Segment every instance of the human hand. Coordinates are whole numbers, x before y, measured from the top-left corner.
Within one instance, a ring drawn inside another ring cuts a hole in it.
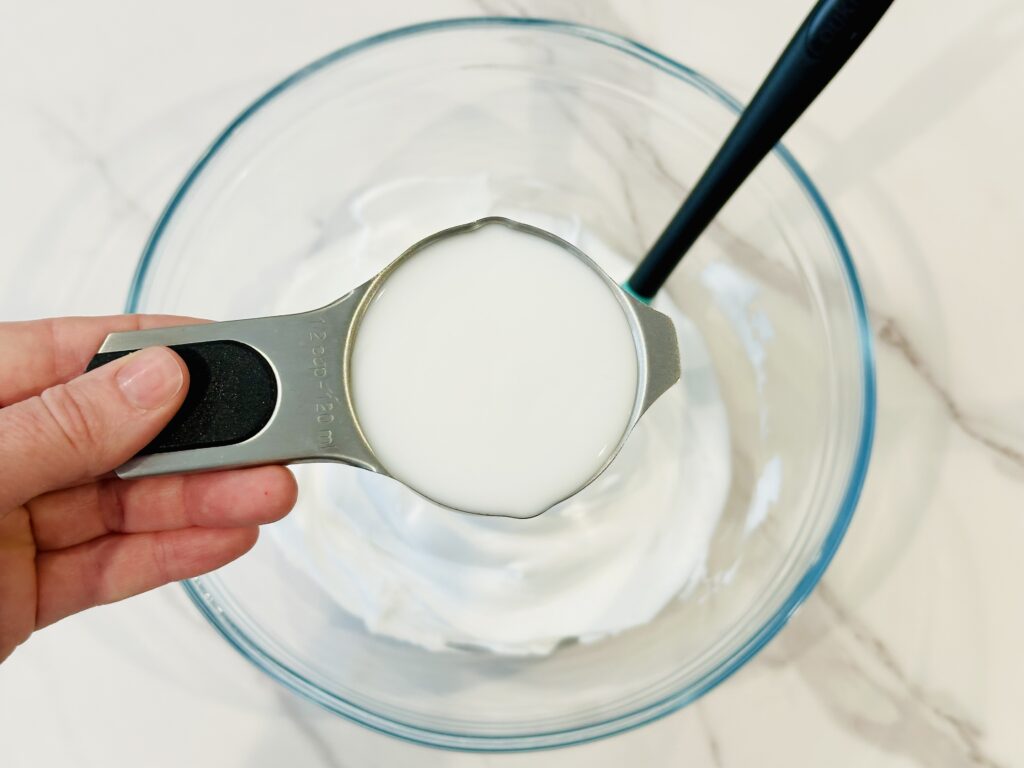
[[[117,316],[0,323],[0,662],[34,631],[76,612],[213,570],[239,557],[255,544],[259,525],[284,517],[296,499],[296,483],[289,470],[277,466],[125,481],[107,474],[143,448],[166,425],[183,401],[188,385],[188,370],[177,355],[165,347],[142,350],[80,376],[107,333],[194,322],[188,319],[162,316]]]

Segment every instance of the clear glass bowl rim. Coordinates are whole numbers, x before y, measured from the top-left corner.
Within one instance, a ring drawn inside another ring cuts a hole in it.
[[[856,317],[862,369],[862,413],[856,453],[840,506],[818,554],[782,605],[745,643],[702,678],[668,696],[624,715],[574,728],[533,733],[491,735],[456,733],[402,723],[376,714],[329,693],[276,660],[248,638],[240,628],[206,602],[196,584],[190,581],[181,582],[189,597],[214,628],[249,661],[286,687],[331,711],[378,732],[421,745],[463,751],[488,752],[528,751],[580,744],[628,731],[672,713],[700,697],[742,667],[778,632],[810,594],[831,561],[851,521],[865,479],[873,441],[876,405],[876,387],[872,339],[862,290],[845,240],[823,197],[793,155],[780,143],[772,151],[807,195],[838,255]],[[319,58],[279,82],[248,106],[227,126],[196,161],[163,210],[141,254],[131,283],[125,311],[137,313],[145,280],[165,228],[203,169],[239,128],[271,100],[323,68],[363,50],[400,39],[445,30],[496,27],[536,28],[585,40],[623,52],[692,85],[737,114],[744,105],[702,74],[626,37],[585,25],[551,19],[482,16],[437,20],[401,27],[362,39]]]

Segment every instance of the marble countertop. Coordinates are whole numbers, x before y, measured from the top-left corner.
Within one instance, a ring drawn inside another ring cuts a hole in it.
[[[1021,350],[1024,223],[1024,149],[1024,6],[1017,0],[899,0],[858,56],[786,139],[828,199],[847,236],[865,287],[877,342],[880,405],[876,445],[864,495],[848,536],[818,591],[757,659],[693,706],[647,727],[606,741],[550,753],[498,757],[444,753],[403,744],[328,715],[287,693],[249,665],[208,628],[177,587],[86,613],[41,632],[0,668],[0,763],[7,768],[66,766],[620,766],[1024,766],[1024,599],[1024,364]],[[0,319],[119,311],[137,254],[170,191],[211,137],[268,84],[322,53],[382,29],[436,17],[483,14],[548,16],[586,22],[627,35],[701,69],[746,99],[806,10],[811,0],[447,0],[383,2],[181,0],[162,4],[113,0],[0,2]]]

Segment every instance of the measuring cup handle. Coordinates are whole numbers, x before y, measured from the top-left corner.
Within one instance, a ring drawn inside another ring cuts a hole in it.
[[[383,471],[357,425],[345,376],[346,352],[350,332],[370,283],[365,283],[326,307],[304,313],[113,333],[108,336],[88,367],[92,368],[144,347],[167,346],[178,353],[188,367],[191,379],[186,398],[177,415],[146,448],[115,471],[123,478],[308,461],[335,461],[375,471]]]
[[[214,340],[202,342],[169,345],[183,360],[189,371],[189,388],[182,406],[166,426],[138,455],[145,455],[228,445],[239,443],[256,435],[270,420],[278,400],[278,382],[270,365],[262,354],[250,346],[235,340]],[[113,352],[100,352],[93,357],[88,366],[90,370],[135,351],[131,349]]]

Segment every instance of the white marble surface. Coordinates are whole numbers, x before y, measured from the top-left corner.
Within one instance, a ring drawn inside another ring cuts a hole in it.
[[[756,660],[693,707],[623,737],[552,753],[498,757],[437,752],[402,744],[331,717],[278,688],[232,651],[199,618],[176,587],[79,616],[40,633],[0,668],[0,764],[8,768],[63,766],[662,766],[1024,766],[1024,556],[1024,365],[1021,361],[1024,205],[1019,179],[1024,175],[1024,8],[1019,0],[899,0],[855,61],[790,134],[788,143],[822,189],[850,240],[866,289],[878,342],[880,402],[876,448],[863,500],[840,553],[814,597]],[[746,98],[809,4],[809,0],[448,0],[363,3],[322,0],[184,0],[162,4],[124,0],[0,2],[0,319],[118,311],[137,254],[168,193],[204,145],[231,116],[275,79],[332,48],[386,28],[429,18],[487,13],[568,18],[619,31],[698,67]]]

